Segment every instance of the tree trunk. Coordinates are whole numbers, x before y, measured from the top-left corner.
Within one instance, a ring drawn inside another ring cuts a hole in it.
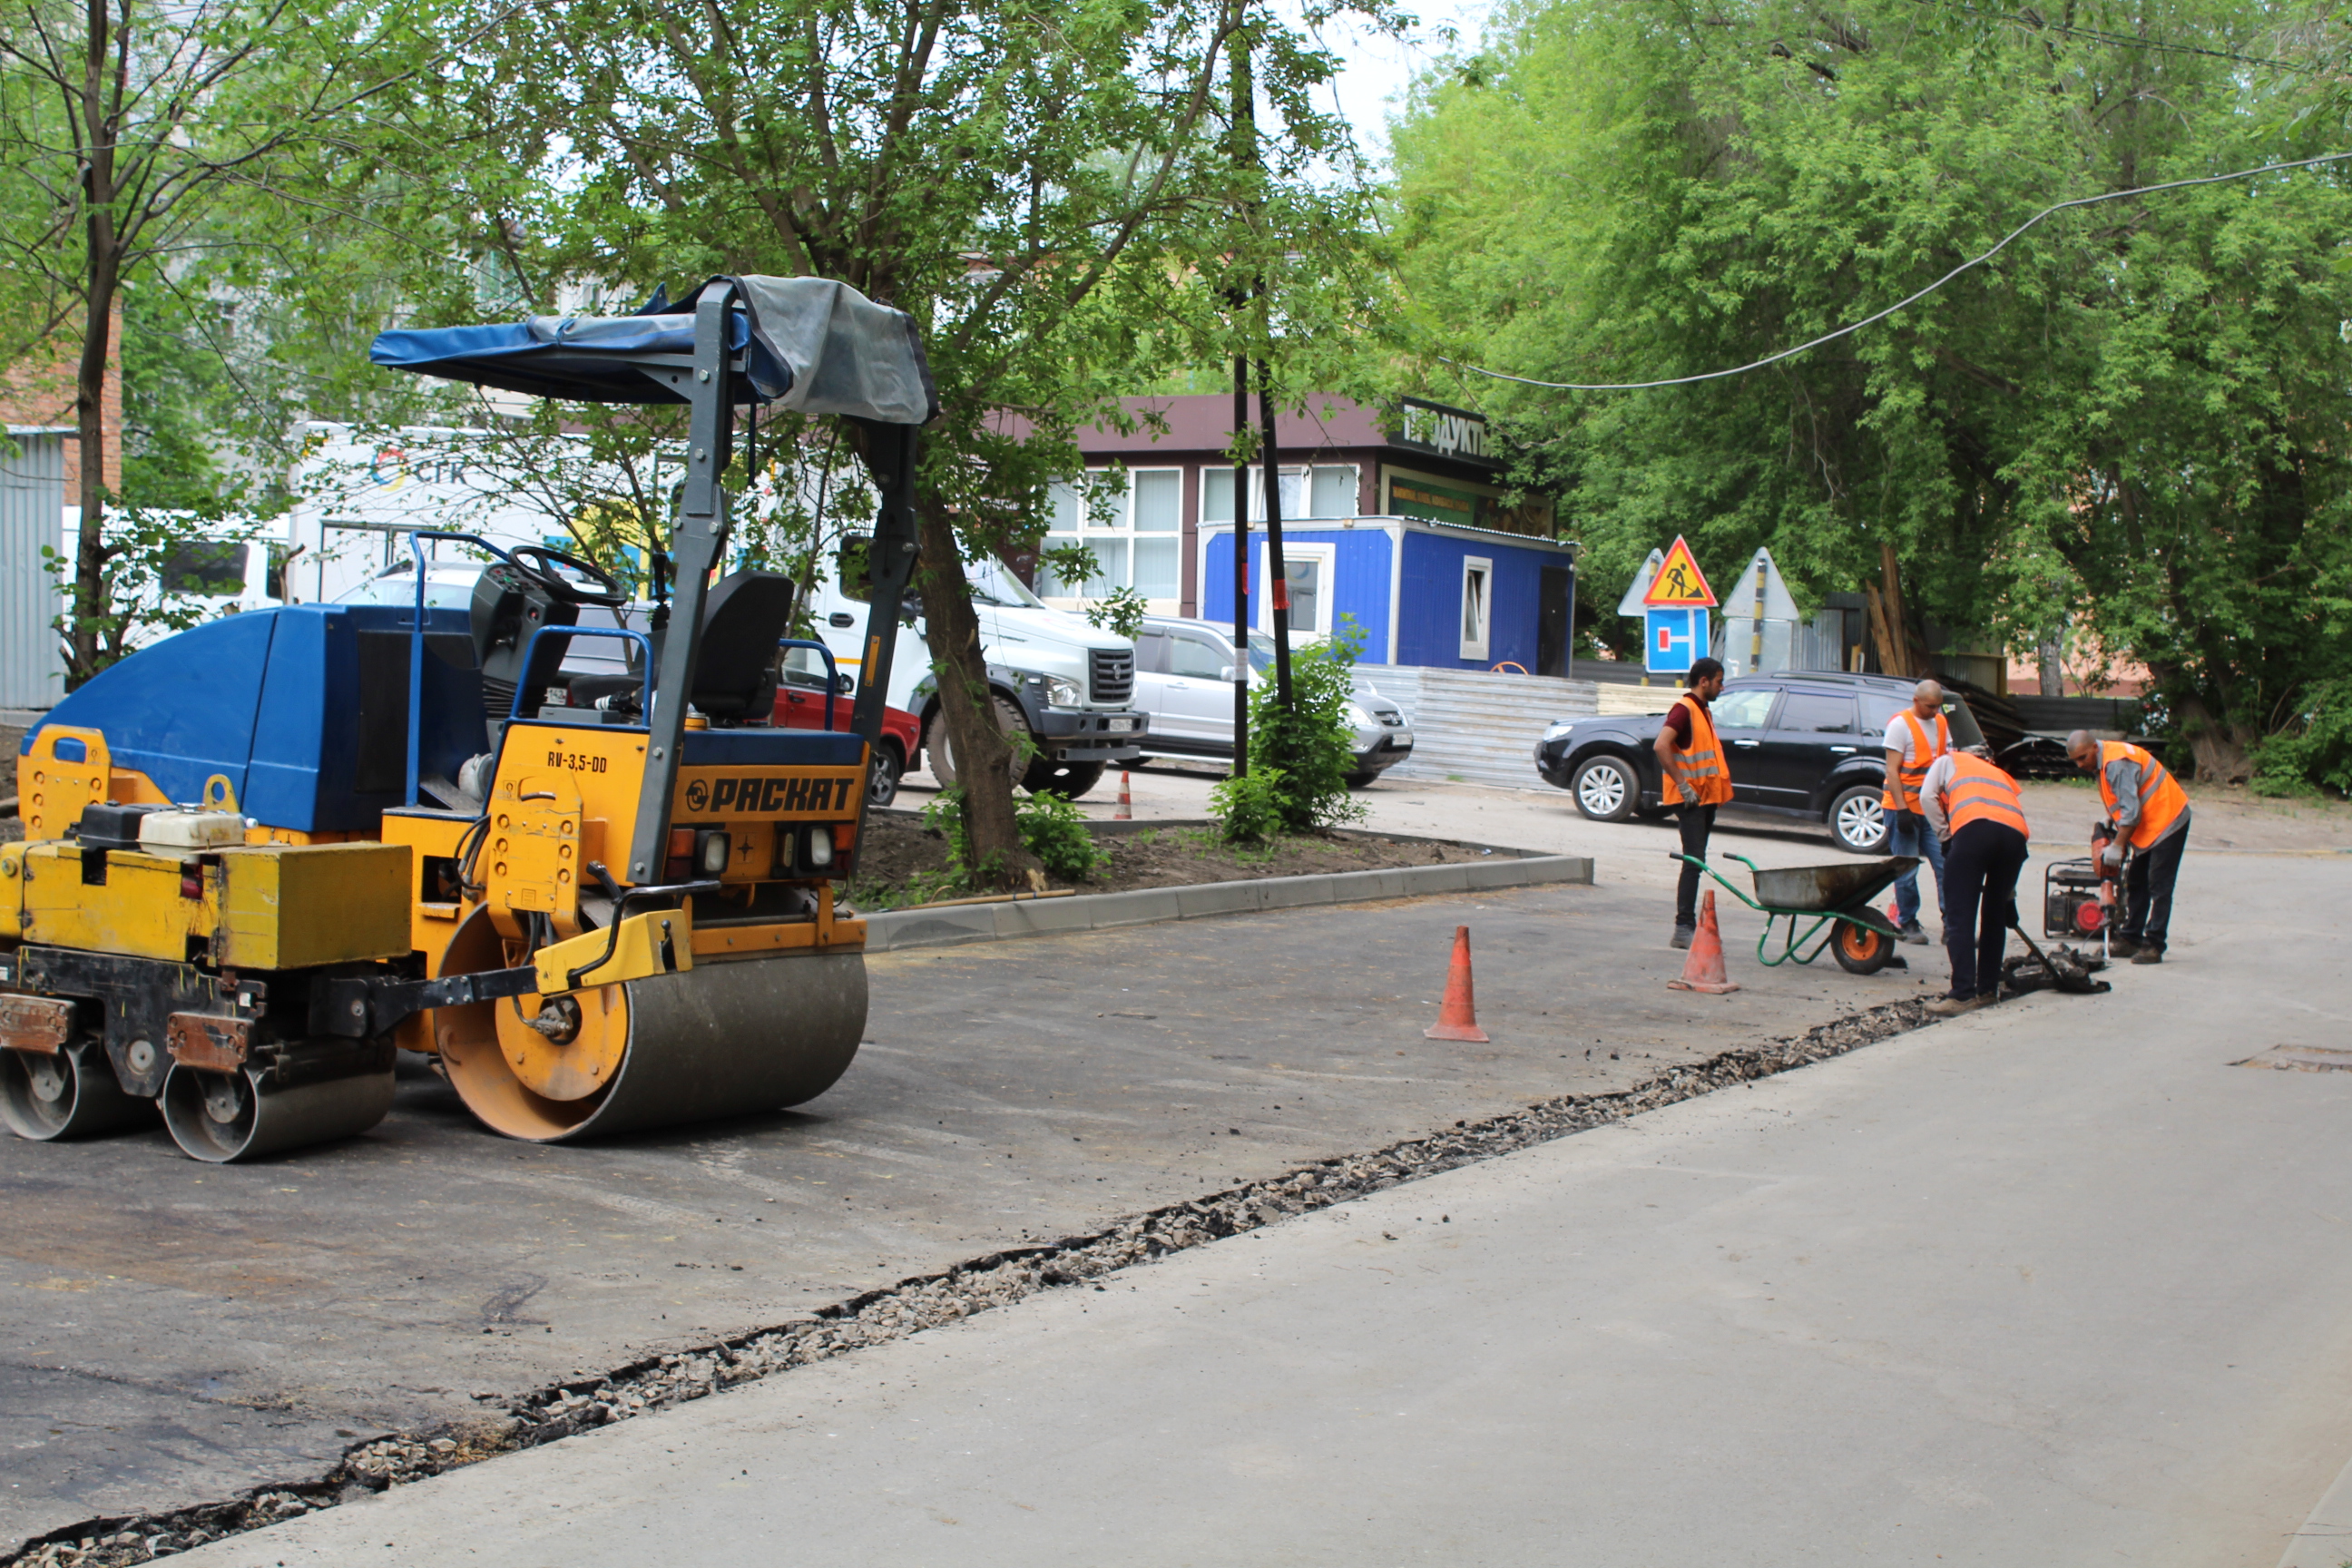
[[[108,66],[116,42],[106,6],[89,5],[82,92],[73,110],[79,113],[86,237],[83,339],[77,368],[76,393],[79,514],[68,643],[68,681],[77,687],[102,668],[99,620],[109,613],[104,586],[105,426],[104,396],[115,299],[121,279],[119,237],[113,215],[117,125],[104,99]]]
[[[968,593],[952,521],[934,505],[920,507],[920,561],[918,573],[943,721],[959,766],[963,814],[972,845],[975,876],[999,888],[1025,886],[1027,871],[1038,864],[1020,840],[1013,816],[1008,738],[999,727],[989,691],[977,616]]]
[[[2195,762],[2195,782],[2209,784],[2236,784],[2244,782],[2252,773],[2245,749],[2247,739],[2237,727],[2215,716],[2201,697],[2192,694],[2176,700],[2175,715],[2180,731],[2189,743]]]
[[[104,520],[107,493],[104,479],[107,435],[104,421],[104,393],[111,335],[111,311],[117,279],[110,256],[92,259],[83,342],[77,366],[76,407],[79,469],[77,500],[79,508],[68,664],[68,682],[77,687],[103,668],[100,622],[110,612],[104,587]]]

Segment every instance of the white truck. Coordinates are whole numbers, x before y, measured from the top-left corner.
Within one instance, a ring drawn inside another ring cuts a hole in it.
[[[990,692],[999,722],[1009,734],[1026,740],[1027,763],[1019,782],[1031,791],[1046,790],[1074,798],[1092,788],[1108,766],[1138,759],[1149,718],[1133,706],[1136,657],[1131,641],[1090,625],[1084,617],[1046,606],[1001,563],[986,559],[964,565],[980,627]],[[956,782],[957,769],[945,731],[919,606],[910,598],[902,615],[887,702],[918,716],[929,768],[944,785]],[[853,539],[837,580],[820,580],[809,605],[817,631],[845,673],[856,673],[862,663],[866,595],[856,563],[861,552]]]

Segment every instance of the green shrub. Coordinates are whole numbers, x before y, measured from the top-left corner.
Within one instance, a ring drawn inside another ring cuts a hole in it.
[[[2301,711],[2288,728],[2263,741],[2254,750],[2252,786],[2257,794],[2268,795],[2308,795],[2320,788],[2352,795],[2352,678],[2341,677],[2316,682],[2305,692]]]
[[[1270,771],[1278,776],[1274,792],[1285,832],[1314,832],[1362,818],[1365,813],[1352,797],[1346,779],[1356,770],[1354,728],[1348,712],[1354,700],[1351,670],[1362,642],[1362,631],[1347,616],[1339,634],[1294,651],[1291,660],[1294,708],[1286,712],[1280,705],[1276,681],[1265,678],[1253,689],[1249,742],[1250,773]]]
[[[1048,873],[1068,880],[1083,880],[1108,858],[1087,828],[1086,818],[1074,802],[1048,792],[1017,797],[1014,803],[1015,827],[1024,845]],[[961,885],[968,885],[982,868],[975,868],[961,786],[941,791],[921,812],[926,827],[943,834],[950,847],[950,868]]]
[[[1014,811],[1017,829],[1025,847],[1036,857],[1047,872],[1069,881],[1086,880],[1109,856],[1090,832],[1086,816],[1073,801],[1049,791],[1028,795],[1016,801]]]
[[[1230,776],[1213,786],[1210,812],[1219,825],[1224,840],[1234,843],[1262,843],[1280,835],[1285,823],[1283,791],[1287,778],[1282,769],[1266,766],[1255,768],[1246,774]]]

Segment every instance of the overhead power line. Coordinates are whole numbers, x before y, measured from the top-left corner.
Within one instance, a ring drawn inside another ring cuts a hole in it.
[[[2352,152],[2338,153],[2273,163],[2227,174],[2167,182],[2056,203],[2036,213],[1984,252],[1958,265],[1935,281],[1872,315],[1798,345],[1746,364],[1691,375],[1623,384],[1580,384],[1553,382],[1516,375],[1440,356],[1441,362],[1481,376],[1544,389],[1604,392],[1649,389],[1687,384],[1736,376],[1764,368],[1853,333],[1901,311],[1993,258],[2025,233],[2058,212],[2135,197],[2352,160]]]
[[[2221,59],[2306,73],[2320,68],[2305,63],[2260,57],[2057,22],[2029,15],[1993,11],[1945,0],[1914,0],[1914,4],[1988,21],[2003,22],[2034,32],[2047,31],[2116,47]]]

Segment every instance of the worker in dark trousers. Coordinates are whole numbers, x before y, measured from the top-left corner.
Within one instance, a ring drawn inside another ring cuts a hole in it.
[[[2186,793],[2167,768],[2144,749],[2122,741],[2098,741],[2082,730],[2068,736],[2067,752],[2078,768],[2095,773],[2107,819],[2095,829],[2095,838],[2121,839],[2131,847],[2124,870],[2124,914],[2108,947],[2112,956],[2144,964],[2161,963],[2167,945],[2174,888],[2187,840],[2191,815]],[[2100,859],[2106,862],[2111,848],[2101,847]]]
[[[1704,860],[1717,806],[1733,798],[1726,759],[1712,721],[1710,705],[1724,688],[1724,667],[1712,657],[1696,659],[1686,677],[1686,688],[1670,709],[1653,747],[1661,767],[1663,802],[1677,810],[1682,855]],[[1696,866],[1685,862],[1678,880],[1673,948],[1688,949],[1696,931],[1697,893],[1701,874]]]
[[[2016,921],[2015,896],[2018,879],[2027,858],[2030,836],[2017,784],[2010,775],[1971,750],[1947,753],[1930,765],[1919,790],[1924,816],[1944,844],[1944,876],[1939,879],[1952,983],[1947,994],[1928,1004],[1930,1013],[1949,1017],[1997,1001],[2007,931]]]

